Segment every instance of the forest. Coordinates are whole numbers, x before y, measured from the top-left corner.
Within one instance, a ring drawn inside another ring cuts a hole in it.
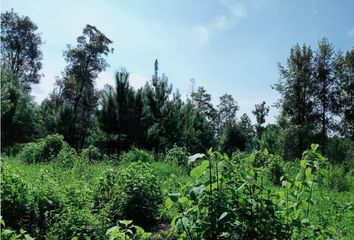
[[[84,26],[74,45],[68,45],[62,50],[66,66],[56,80],[54,90],[39,104],[33,99],[32,88],[42,80],[43,41],[38,27],[30,18],[12,10],[1,12],[1,239],[112,239],[192,239],[354,239],[354,49],[343,51],[335,46],[326,38],[319,39],[316,47],[301,43],[294,43],[284,64],[277,65],[279,76],[270,87],[281,96],[276,103],[261,102],[255,105],[251,116],[238,114],[239,108],[237,97],[228,92],[219,97],[216,105],[204,86],[197,86],[185,99],[160,70],[158,60],[151,60],[151,78],[142,88],[133,88],[130,83],[130,73],[124,68],[117,69],[112,85],[105,85],[104,89],[95,88],[98,77],[109,65],[107,57],[119,49],[112,49],[112,40],[92,24]],[[265,122],[272,105],[280,112],[275,123]]]

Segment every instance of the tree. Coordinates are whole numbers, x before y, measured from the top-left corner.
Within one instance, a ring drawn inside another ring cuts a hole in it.
[[[240,118],[238,125],[242,131],[243,131],[246,138],[245,150],[250,152],[251,151],[253,150],[255,143],[255,136],[256,134],[250,118],[249,117],[245,112]]]
[[[255,105],[255,110],[251,112],[255,115],[256,119],[256,124],[255,126],[258,139],[259,139],[262,134],[264,128],[263,125],[264,124],[266,120],[265,119],[269,112],[269,107],[266,107],[266,103],[264,100],[262,103],[258,104]]]
[[[206,88],[205,90],[204,87],[198,87],[198,88],[196,92],[192,92],[191,96],[193,105],[194,105],[197,110],[201,113],[211,122],[213,122],[215,120],[216,116],[216,111],[212,103],[211,102],[211,95],[206,92]]]
[[[277,106],[280,110],[279,123],[284,130],[284,158],[289,159],[300,158],[302,153],[309,145],[312,141],[311,137],[314,133],[314,130],[316,126],[316,116],[314,106],[313,90],[314,86],[312,78],[313,76],[313,53],[310,47],[303,45],[302,47],[298,44],[290,49],[290,54],[285,67],[279,64],[280,81],[273,87],[281,94],[281,99],[278,100]]]
[[[61,116],[62,120],[70,120],[70,122],[61,123],[70,125],[70,132],[63,133],[67,141],[73,146],[79,149],[83,146],[86,137],[93,124],[92,117],[97,103],[98,97],[94,85],[94,81],[100,72],[104,71],[108,65],[105,58],[110,53],[114,50],[108,46],[113,42],[95,27],[87,24],[83,30],[83,34],[77,38],[77,46],[75,47],[68,46],[67,50],[64,53],[65,61],[68,62],[62,79],[58,81],[57,85],[62,86],[62,90],[61,97],[65,110],[63,113],[69,114],[73,117],[67,119],[67,116]]]
[[[101,109],[99,110],[97,115],[100,129],[106,134],[104,141],[106,142],[106,151],[111,152],[126,150],[132,145],[141,146],[144,140],[144,133],[141,124],[141,108],[136,108],[142,103],[139,103],[140,99],[140,92],[136,92],[129,84],[129,73],[124,69],[120,70],[122,71],[116,72],[115,77],[116,85],[113,87],[108,85],[101,93]]]
[[[337,55],[335,59],[335,77],[337,84],[337,103],[335,111],[340,117],[340,131],[343,136],[351,138],[351,140],[354,140],[354,77],[354,47],[351,51],[347,51],[344,57],[340,51]]]
[[[262,149],[267,148],[268,152],[274,154],[280,154],[281,148],[279,142],[280,144],[280,130],[278,126],[274,124],[270,124],[266,126],[261,136],[260,141],[260,148]]]
[[[222,133],[220,143],[220,147],[221,151],[226,153],[230,155],[237,150],[244,151],[246,147],[247,138],[245,134],[242,130],[236,123],[235,121],[228,121],[224,126],[222,130]]]
[[[26,90],[30,90],[30,84],[39,82],[41,76],[40,71],[42,67],[42,53],[40,49],[42,42],[40,34],[36,32],[38,28],[31,20],[28,16],[20,16],[12,10],[2,13],[1,14],[1,64],[4,65],[20,78]]]
[[[334,110],[333,101],[334,103],[335,81],[334,77],[333,54],[333,47],[326,38],[319,41],[318,49],[316,52],[314,59],[314,76],[313,80],[314,84],[313,92],[315,101],[314,101],[316,108],[315,110],[319,120],[320,135],[320,139],[322,154],[324,154],[326,145],[326,141],[329,127],[332,122],[332,114]]]
[[[220,97],[220,102],[218,106],[217,105],[218,113],[218,128],[221,128],[226,122],[235,121],[236,117],[236,113],[239,109],[239,107],[237,103],[230,94],[225,94]]]
[[[22,81],[9,69],[5,67],[0,69],[1,75],[1,147],[7,147],[17,143],[24,143],[32,140],[40,136],[42,132],[42,124],[39,113],[38,108],[33,99],[24,88]]]

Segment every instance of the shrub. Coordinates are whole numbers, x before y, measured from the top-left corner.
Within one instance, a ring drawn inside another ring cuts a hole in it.
[[[23,180],[19,172],[12,168],[8,166],[2,166],[1,177],[1,214],[4,220],[8,226],[17,229],[21,226],[26,223],[29,214],[29,205],[31,200],[28,193],[30,189],[29,185]]]
[[[165,158],[164,159],[166,162],[175,163],[181,166],[186,167],[188,164],[188,156],[185,149],[181,147],[174,146],[174,147],[169,150],[166,154]]]
[[[134,148],[127,152],[123,153],[120,158],[120,161],[123,163],[141,162],[152,162],[155,160],[154,155],[147,151],[142,149]]]
[[[61,167],[68,168],[72,168],[75,164],[78,161],[79,157],[77,153],[74,149],[67,145],[56,155],[55,162]]]
[[[90,146],[82,150],[81,155],[81,156],[85,158],[90,162],[94,162],[102,160],[103,156],[98,148],[93,145],[90,145]]]
[[[345,172],[343,168],[344,167],[337,166],[333,166],[330,170],[328,176],[328,187],[333,190],[335,190],[339,192],[342,192],[349,191],[351,187],[351,183],[350,178]]]
[[[149,228],[155,225],[159,214],[159,208],[163,201],[163,197],[160,183],[156,176],[153,173],[153,169],[149,163],[136,162],[138,163],[132,163],[117,172],[111,169],[107,170],[99,179],[96,185],[94,200],[95,212],[106,212],[112,223],[117,224],[119,219],[126,219],[133,220],[133,223],[144,228]]]
[[[48,231],[50,226],[51,220],[54,216],[60,212],[63,207],[63,201],[54,179],[52,175],[45,170],[41,169],[38,177],[33,184],[31,194],[33,198],[31,205],[31,223],[32,227],[36,232],[32,235],[42,239]]]
[[[56,158],[59,152],[67,145],[64,141],[64,140],[63,136],[56,134],[52,134],[54,135],[50,135],[43,139],[41,139],[36,142],[32,142],[27,144],[19,154],[20,158],[24,160],[25,162],[30,163],[47,162],[51,161]]]
[[[153,168],[148,164],[139,162],[130,164],[129,166],[118,173],[117,177],[118,191],[120,194],[121,199],[119,199],[122,204],[122,214],[121,219],[126,219],[133,220],[133,223],[144,228],[149,228],[155,225],[158,218],[159,208],[163,201],[163,197],[159,181],[153,173]]]
[[[282,161],[280,157],[275,155],[269,155],[270,160],[270,164],[268,170],[269,178],[272,183],[276,185],[280,186],[281,184],[280,178],[286,174],[282,165]]]
[[[105,220],[100,215],[96,214],[92,214],[90,210],[86,209],[78,209],[69,207],[63,212],[55,218],[55,220],[46,236],[46,239],[73,239],[75,237],[80,240],[89,239],[104,239],[105,232],[108,226]]]

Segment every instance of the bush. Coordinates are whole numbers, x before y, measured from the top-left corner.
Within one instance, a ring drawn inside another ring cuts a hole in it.
[[[79,157],[77,153],[74,149],[67,145],[56,155],[55,162],[61,167],[68,168],[72,168],[79,159]]]
[[[270,160],[270,164],[268,170],[269,178],[272,183],[276,185],[280,186],[281,184],[280,178],[286,174],[282,165],[282,161],[280,157],[272,155],[269,155]]]
[[[351,186],[350,176],[347,175],[344,170],[343,167],[337,166],[333,166],[330,170],[328,176],[328,185],[329,189],[335,190],[339,192],[343,192],[348,191],[350,190]]]
[[[101,216],[96,214],[92,214],[89,209],[78,209],[69,207],[64,212],[57,216],[48,233],[46,236],[46,239],[72,239],[75,237],[80,240],[89,239],[104,239],[105,232],[108,227],[105,220]]]
[[[41,139],[36,142],[32,142],[27,144],[19,154],[19,157],[28,163],[49,162],[56,158],[59,152],[67,145],[64,141],[64,140],[63,136],[56,134],[52,134],[54,135],[50,135],[43,139]]]
[[[157,221],[159,213],[159,208],[163,201],[163,197],[159,181],[153,173],[153,169],[148,163],[131,163],[127,168],[119,172],[117,176],[118,192],[120,192],[122,207],[122,215],[121,219],[126,219],[133,220],[133,223],[144,228],[149,228],[154,226]]]
[[[167,152],[165,158],[164,157],[165,162],[174,163],[175,163],[181,166],[186,167],[188,164],[188,156],[185,149],[180,147],[175,146]]]
[[[142,149],[134,148],[129,151],[122,154],[120,158],[120,160],[122,163],[126,163],[141,162],[153,162],[155,159],[154,155],[147,151]]]
[[[4,220],[8,226],[18,230],[21,226],[27,222],[29,214],[29,205],[31,200],[28,193],[30,189],[29,185],[23,180],[19,172],[12,168],[8,166],[2,166],[1,177],[1,214]]]
[[[90,162],[94,162],[102,160],[103,156],[98,148],[93,145],[90,145],[90,146],[82,150],[81,155],[81,156],[85,158]]]

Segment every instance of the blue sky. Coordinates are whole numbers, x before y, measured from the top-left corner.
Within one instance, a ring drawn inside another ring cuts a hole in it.
[[[197,1],[179,0],[172,1],[160,0],[139,1],[135,0],[124,1],[116,0],[63,0],[59,1],[37,0],[2,0],[2,11],[13,9],[21,15],[28,15],[37,25],[45,43],[42,48],[44,57],[43,62],[43,77],[40,84],[34,86],[32,92],[37,102],[43,100],[53,88],[55,77],[60,75],[65,66],[62,54],[67,44],[75,44],[76,39],[82,32],[83,27],[87,24],[95,25],[113,41],[114,53],[107,58],[110,66],[96,81],[96,87],[101,88],[107,83],[112,84],[114,72],[124,66],[131,74],[131,84],[135,87],[141,86],[153,75],[153,64],[155,59],[159,60],[160,72],[166,74],[173,85],[184,96],[191,91],[191,78],[195,79],[195,87],[203,85],[212,96],[212,100],[216,106],[220,96],[225,93],[232,94],[240,106],[239,116],[243,113],[251,114],[255,104],[265,100],[270,106],[279,96],[270,86],[278,80],[277,62],[285,63],[291,47],[298,42],[310,44],[315,49],[319,38],[327,37],[337,49],[348,50],[354,47],[354,0],[348,0],[228,0],[201,0]],[[277,110],[272,107],[268,121],[274,123]]]

